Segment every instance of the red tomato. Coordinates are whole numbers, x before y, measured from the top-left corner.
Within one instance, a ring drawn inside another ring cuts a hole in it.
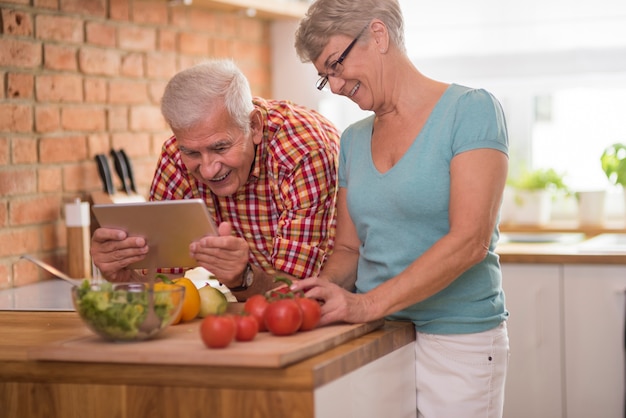
[[[321,306],[316,300],[304,297],[295,298],[300,307],[302,311],[303,320],[301,325],[298,331],[306,331],[314,329],[318,324],[320,320],[321,316]]]
[[[235,315],[234,317],[236,324],[236,332],[235,339],[238,341],[250,341],[254,339],[258,332],[258,322],[253,316],[245,314],[240,315]]]
[[[236,333],[236,324],[232,315],[207,315],[202,321],[200,327],[200,332],[201,338],[206,346],[210,348],[223,348],[229,345],[235,337]]]
[[[302,322],[302,312],[298,303],[293,299],[280,299],[269,304],[265,311],[265,326],[273,335],[290,335],[298,331]]]
[[[252,296],[245,302],[243,310],[247,313],[254,317],[257,321],[258,325],[258,331],[262,332],[267,330],[264,323],[264,313],[269,303],[264,295],[258,294]]]

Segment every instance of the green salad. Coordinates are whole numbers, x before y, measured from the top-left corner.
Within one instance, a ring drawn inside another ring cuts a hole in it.
[[[79,287],[75,288],[75,306],[78,313],[83,318],[93,331],[106,338],[119,341],[140,339],[141,336],[147,337],[159,329],[150,331],[145,335],[141,335],[140,327],[146,316],[149,302],[148,297],[147,286],[138,283],[121,285],[108,282],[95,286],[85,280]],[[175,308],[170,293],[156,290],[154,298],[154,308],[157,315],[161,320],[161,326],[165,326],[168,322],[169,317]]]

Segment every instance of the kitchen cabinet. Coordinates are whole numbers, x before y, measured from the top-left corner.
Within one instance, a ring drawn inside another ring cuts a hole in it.
[[[624,418],[625,386],[624,338],[626,299],[626,265],[579,264],[542,264],[502,263],[503,285],[510,317],[508,323],[511,353],[507,380],[504,417],[577,418],[601,416],[605,418]]]
[[[574,267],[566,265],[564,270],[564,340],[566,409],[568,418],[579,418],[597,416],[609,418],[623,418],[625,397],[624,372],[625,316],[626,266],[605,266],[587,265]]]
[[[505,393],[504,418],[556,418],[563,417],[563,370],[561,361],[562,351],[561,326],[562,268],[558,265],[516,264],[502,264],[503,282],[507,308],[510,314],[507,324],[510,343],[510,358]]]

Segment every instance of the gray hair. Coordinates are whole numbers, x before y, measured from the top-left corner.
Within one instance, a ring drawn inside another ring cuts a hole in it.
[[[317,60],[326,45],[330,37],[337,35],[343,35],[355,37],[367,23],[376,17],[386,24],[391,40],[401,51],[406,52],[404,41],[404,26],[401,8],[397,0],[316,0],[309,8],[305,16],[301,21],[297,30],[295,44],[296,51],[302,62],[311,62]]]
[[[166,121],[171,128],[177,130],[184,130],[194,127],[216,106],[224,105],[235,125],[240,128],[246,135],[250,130],[250,123],[249,114],[254,109],[250,87],[247,79],[231,60],[212,60],[200,63],[176,74],[167,84],[161,102],[161,111]]]

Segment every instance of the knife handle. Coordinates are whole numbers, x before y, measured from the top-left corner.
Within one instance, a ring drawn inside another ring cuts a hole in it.
[[[135,183],[133,170],[132,168],[132,164],[128,156],[123,149],[119,149],[119,153],[125,162],[127,169],[128,178],[130,185],[131,190],[136,193],[137,192]]]
[[[104,154],[98,154],[94,156],[98,167],[98,171],[102,182],[104,191],[108,194],[111,195],[115,193],[115,191],[111,174],[107,158]]]
[[[110,153],[114,161],[115,170],[121,181],[124,190],[127,194],[131,194],[131,191],[129,183],[127,167],[125,161],[121,155],[120,152],[112,149]]]

